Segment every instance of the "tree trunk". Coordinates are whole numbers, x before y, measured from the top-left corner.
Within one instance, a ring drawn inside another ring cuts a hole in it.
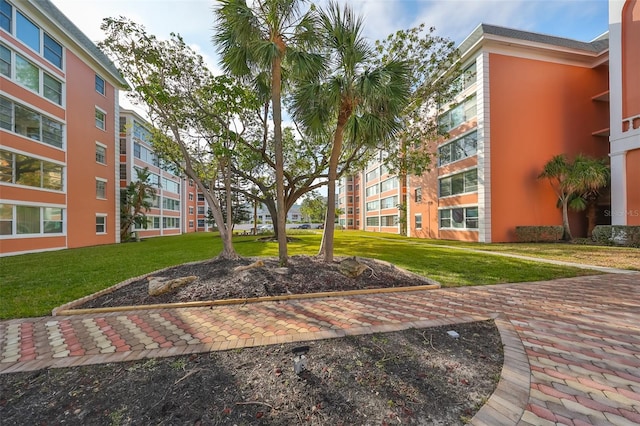
[[[337,171],[339,159],[342,147],[344,129],[346,124],[347,119],[350,113],[345,118],[340,116],[337,124],[329,163],[327,192],[327,212],[321,245],[319,254],[323,256],[326,263],[333,263],[334,240],[335,218],[335,189],[337,177]]]
[[[597,205],[596,200],[588,200],[587,203],[586,215],[587,219],[587,237],[591,238],[597,221]]]
[[[286,227],[286,216],[284,194],[284,165],[281,121],[282,123],[281,108],[281,60],[279,57],[274,60],[272,70],[272,95],[274,130],[274,150],[276,170],[276,187],[277,233],[280,266],[286,266],[288,261]],[[280,53],[283,55],[284,51]]]
[[[568,197],[566,197],[566,198],[562,200],[562,206],[563,228],[563,235],[562,239],[565,241],[570,241],[573,239],[571,234],[568,216]]]

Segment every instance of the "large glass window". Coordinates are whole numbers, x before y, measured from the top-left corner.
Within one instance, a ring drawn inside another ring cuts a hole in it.
[[[167,210],[179,211],[180,209],[180,201],[178,200],[168,198],[164,198],[163,201],[163,208]]]
[[[374,185],[369,187],[367,187],[365,192],[367,197],[378,194],[379,192],[379,185],[377,184]]]
[[[8,78],[11,78],[11,50],[0,44],[0,73]]]
[[[52,120],[46,117],[42,117],[42,141],[46,143],[57,147],[62,148],[63,133],[62,124]]]
[[[13,183],[13,155],[11,152],[5,151],[0,150],[0,182]]]
[[[414,225],[415,229],[421,229],[422,227],[422,214],[415,214],[414,217]]]
[[[37,52],[40,52],[40,29],[20,12],[16,12],[16,37],[25,44],[30,47]]]
[[[178,193],[180,193],[180,184],[176,182],[163,178],[162,181],[162,185],[163,189],[169,192]]]
[[[14,105],[15,119],[15,132],[19,134],[35,140],[40,140],[40,115],[37,113],[31,110],[18,105]]]
[[[370,211],[379,210],[380,206],[380,202],[378,201],[372,201],[366,203],[366,211]]]
[[[41,221],[40,216],[41,211],[40,207],[24,206],[16,206],[16,228],[17,234],[36,234],[40,233],[40,225]]]
[[[366,226],[379,226],[379,217],[377,216],[373,216],[375,217],[367,217],[366,220]]]
[[[40,73],[39,68],[19,55],[16,55],[16,72],[15,81],[24,86],[34,91],[39,93],[40,85],[39,81],[39,77]]]
[[[394,196],[390,197],[387,197],[380,200],[380,208],[383,209],[395,208],[398,204],[398,196]]]
[[[63,190],[63,166],[53,163],[43,161],[43,179],[42,186],[43,188],[61,191]]]
[[[62,70],[62,46],[47,34],[45,32],[43,41],[44,49],[43,56],[53,64]]]
[[[21,105],[16,104],[5,98],[0,98],[0,127],[8,130],[12,130],[16,133],[35,140],[41,141],[53,146],[61,148],[63,144],[63,125]]]
[[[438,165],[441,166],[470,157],[477,154],[477,131],[474,131],[466,135],[438,148]]]
[[[380,218],[380,222],[381,226],[389,227],[396,226],[397,226],[398,222],[398,216],[396,215],[388,215],[386,216],[381,216]]]
[[[0,0],[0,27],[10,33],[11,33],[12,29],[12,6],[8,2],[4,0]]]
[[[42,161],[28,156],[16,154],[15,157],[15,184],[33,187],[41,187],[42,183]]]
[[[472,119],[477,115],[476,98],[475,93],[462,102],[441,115],[438,119],[438,123],[442,127],[444,131],[448,131]]]
[[[477,173],[477,169],[473,169],[468,171],[443,178],[439,180],[439,193],[440,197],[455,195],[477,191],[478,186]]]
[[[456,208],[439,210],[440,228],[459,229],[478,229],[478,207],[470,207],[468,208]]]
[[[381,182],[380,186],[381,192],[384,192],[389,190],[398,188],[398,178],[394,177]]]
[[[13,103],[5,98],[0,98],[0,128],[7,130],[13,130]]]
[[[58,164],[42,160],[19,154],[14,154],[8,151],[0,150],[0,181],[4,182],[33,187],[49,189],[61,191],[63,188],[63,166]]]

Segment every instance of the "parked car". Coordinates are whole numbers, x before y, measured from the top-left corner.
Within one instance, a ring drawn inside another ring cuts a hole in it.
[[[311,227],[311,225],[309,224],[301,224],[299,225],[298,226],[294,228],[297,229],[310,229]]]
[[[324,224],[318,224],[316,227],[316,229],[322,229],[324,228]]]
[[[263,225],[259,225],[258,228],[257,227],[259,233],[273,232],[274,228],[272,224],[265,224]]]

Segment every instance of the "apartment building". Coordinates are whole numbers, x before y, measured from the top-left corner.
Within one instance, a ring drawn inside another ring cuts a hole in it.
[[[610,150],[611,166],[611,209],[607,212],[613,225],[640,225],[640,51],[640,4],[637,0],[609,1],[610,65],[609,73],[610,79],[609,101],[611,114]]]
[[[430,146],[435,157],[431,171],[421,176],[411,176],[403,183],[395,176],[389,175],[380,161],[373,162],[359,176],[363,183],[360,195],[364,201],[360,205],[347,196],[340,206],[345,212],[359,207],[363,209],[362,223],[354,228],[382,232],[400,233],[398,204],[405,190],[407,194],[407,234],[414,237],[489,242],[515,241],[515,227],[521,225],[561,225],[561,213],[556,207],[556,197],[548,182],[537,178],[546,163],[555,155],[564,154],[571,158],[580,153],[605,159],[609,152],[609,55],[607,34],[590,43],[483,24],[477,27],[459,46],[463,70],[459,82],[461,90],[454,101],[440,113],[439,120],[450,136]],[[581,215],[572,213],[571,220],[575,233],[585,235],[586,224]],[[606,195],[600,207],[600,221],[607,221],[605,214],[610,208]],[[340,190],[349,190],[348,178],[340,185]],[[339,220],[349,227],[348,218],[344,214]]]
[[[16,1],[0,0],[0,255],[5,255],[113,243],[119,240],[119,205],[117,171],[119,165],[117,148],[118,92],[127,85],[114,66],[81,31],[47,0],[32,0]]]
[[[151,125],[141,116],[136,112],[132,110],[121,109],[119,123],[119,187],[124,189],[131,181],[136,181],[140,170],[149,169],[149,182],[156,190],[151,209],[146,213],[147,221],[147,227],[138,227],[134,228],[140,238],[174,235],[196,231],[196,217],[197,193],[193,180],[185,179],[173,165],[164,163],[154,151],[151,142]]]

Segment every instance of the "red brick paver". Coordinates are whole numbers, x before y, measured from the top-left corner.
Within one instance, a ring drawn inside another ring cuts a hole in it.
[[[302,341],[440,325],[494,318],[501,332],[505,353],[505,364],[497,391],[471,422],[477,425],[640,424],[640,274],[615,275],[611,274],[538,282],[332,298],[297,300],[205,308],[163,309],[88,315],[19,319],[0,322],[0,373],[167,356],[297,341]]]

